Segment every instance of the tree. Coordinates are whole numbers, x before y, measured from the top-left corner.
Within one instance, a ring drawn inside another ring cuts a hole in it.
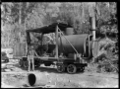
[[[22,36],[24,39],[25,34],[25,30],[34,28],[38,28],[47,25],[57,22],[57,20],[59,20],[72,26],[74,26],[73,27],[77,34],[87,33],[89,34],[91,33],[90,28],[91,30],[91,22],[89,21],[90,17],[94,15],[96,16],[97,24],[97,31],[99,31],[102,33],[118,33],[117,26],[117,19],[116,3],[114,2],[84,2],[80,3],[76,2],[72,3],[53,3],[45,3],[47,2],[39,3],[31,3],[27,2],[23,3],[24,2],[18,3],[12,2],[14,3],[2,3],[1,8],[1,13],[2,11],[1,17],[2,35],[5,33],[6,35],[5,29],[6,31],[9,27],[11,30],[11,37],[13,37],[15,43],[19,43]]]

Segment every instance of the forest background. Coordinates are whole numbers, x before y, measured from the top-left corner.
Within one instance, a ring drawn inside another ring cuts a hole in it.
[[[37,3],[35,2],[2,2],[1,7],[1,48],[12,48],[13,50],[14,55],[19,56],[25,55],[26,53],[26,36],[25,31],[29,29],[38,28],[57,22],[58,20],[62,22],[66,23],[72,26],[73,26],[74,30],[75,30],[76,34],[81,34],[85,33],[90,34],[91,32],[91,26],[90,17],[95,16],[96,18],[96,26],[97,32],[98,32],[105,35],[105,37],[107,37],[112,40],[116,42],[114,43],[118,43],[118,38],[117,11],[117,3],[115,2],[70,2],[50,2],[52,3],[44,2]]]

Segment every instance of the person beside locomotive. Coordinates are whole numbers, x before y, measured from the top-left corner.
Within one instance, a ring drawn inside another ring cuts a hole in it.
[[[34,71],[35,70],[34,61],[35,55],[38,56],[34,49],[34,47],[35,46],[32,45],[28,46],[28,57],[27,55],[28,63],[28,71],[32,71],[30,70]]]

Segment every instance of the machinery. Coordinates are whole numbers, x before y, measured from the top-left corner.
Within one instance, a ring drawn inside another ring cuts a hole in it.
[[[33,33],[39,33],[41,34],[39,38],[40,42],[40,45],[35,49],[38,56],[35,56],[35,67],[39,67],[42,64],[46,65],[44,66],[56,65],[57,67],[57,71],[59,72],[63,72],[67,71],[69,73],[76,73],[78,71],[84,71],[84,70],[87,65],[86,60],[90,60],[94,55],[97,51],[96,52],[93,48],[95,45],[92,39],[93,35],[85,34],[81,34],[77,35],[72,32],[70,34],[70,32],[66,34],[69,30],[66,28],[72,28],[72,27],[66,24],[60,23],[54,23],[54,24],[47,26],[41,28],[28,30],[26,31],[27,37],[27,45],[31,45],[31,41],[30,34]],[[55,42],[50,43],[48,42],[43,42],[43,38],[45,37],[45,34],[49,34],[50,33],[55,33]],[[23,57],[20,61],[21,68],[22,67],[27,67],[27,57]],[[73,31],[72,29],[71,31]]]

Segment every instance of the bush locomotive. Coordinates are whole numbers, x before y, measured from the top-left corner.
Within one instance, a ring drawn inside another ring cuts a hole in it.
[[[41,33],[40,41],[40,45],[35,49],[37,54],[40,56],[35,56],[35,67],[39,67],[42,64],[46,65],[44,66],[48,66],[52,65],[52,64],[57,66],[57,71],[59,72],[63,72],[67,71],[69,73],[75,73],[79,70],[80,71],[84,71],[84,70],[87,65],[87,64],[86,60],[90,60],[96,53],[97,55],[97,51],[93,49],[95,45],[96,46],[97,46],[96,42],[92,40],[93,36],[94,35],[84,34],[74,34],[72,27],[66,24],[60,23],[53,23],[52,25],[46,26],[41,28],[29,30],[26,31],[27,37],[27,45],[31,45],[31,41],[30,34],[33,33]],[[55,42],[51,43],[47,42],[45,43],[43,39],[44,37],[45,39],[45,34],[49,34],[50,33],[54,33],[55,35]],[[22,59],[20,61],[20,65],[23,67],[27,67],[27,57],[22,57]]]

